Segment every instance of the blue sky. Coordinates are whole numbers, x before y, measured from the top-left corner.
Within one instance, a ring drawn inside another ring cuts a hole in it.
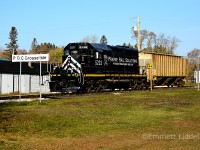
[[[157,34],[163,33],[167,36],[173,37],[174,36],[180,40],[179,46],[176,50],[176,55],[186,56],[188,52],[195,48],[200,48],[200,37],[199,39],[200,31],[200,0],[164,0],[150,0],[152,1],[144,0],[0,0],[0,47],[1,49],[5,48],[5,44],[9,42],[9,33],[12,26],[16,27],[18,34],[18,42],[19,48],[28,50],[30,49],[33,38],[37,39],[38,43],[50,42],[58,46],[64,46],[71,42],[79,42],[85,37],[95,35],[100,40],[101,36],[106,35],[109,45],[119,45],[125,43],[130,43],[135,45],[135,40],[131,38],[131,28],[136,25],[137,21],[135,17],[140,16],[141,18],[141,29],[144,29],[155,32]]]

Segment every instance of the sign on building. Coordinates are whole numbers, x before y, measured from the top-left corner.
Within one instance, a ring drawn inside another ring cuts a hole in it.
[[[29,55],[12,55],[12,62],[34,62],[45,61],[49,61],[49,54],[31,54]]]

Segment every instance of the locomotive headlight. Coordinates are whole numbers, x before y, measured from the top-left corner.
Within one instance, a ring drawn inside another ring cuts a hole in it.
[[[68,64],[71,60],[71,57],[68,57],[67,60]]]

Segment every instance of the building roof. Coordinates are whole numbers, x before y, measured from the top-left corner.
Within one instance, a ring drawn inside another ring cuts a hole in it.
[[[0,60],[0,73],[16,74],[20,74],[20,63],[18,62],[4,61]],[[21,74],[26,74],[39,75],[40,73],[40,63],[31,63],[32,67],[31,68],[28,64],[28,62],[21,62]],[[41,74],[48,74],[47,69],[47,64],[42,63],[41,65],[42,69]]]
[[[10,61],[4,58],[0,58],[0,61]]]

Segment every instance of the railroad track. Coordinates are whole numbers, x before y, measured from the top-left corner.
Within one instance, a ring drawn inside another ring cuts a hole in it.
[[[24,94],[20,95],[10,95],[0,96],[0,101],[2,100],[6,100],[21,99],[19,98],[24,99],[36,99],[40,97],[40,94],[29,94],[23,95]],[[61,95],[61,93],[43,93],[42,96],[42,98],[46,98],[55,97],[57,95]]]
[[[24,101],[28,100],[27,101],[35,100],[39,99],[40,95],[41,94],[27,94],[25,95],[12,95],[0,96],[0,103],[8,101],[9,102],[16,101],[14,100],[19,101],[20,101],[21,98],[23,102]],[[42,99],[61,99],[69,97],[73,95],[73,96],[80,95],[82,94],[71,93],[67,93],[55,92],[57,93],[51,92],[53,93],[43,93],[42,95]],[[100,92],[95,92],[85,93],[82,95],[93,94],[100,94],[113,92],[111,93],[120,92],[126,93],[125,92],[142,91],[146,91],[144,90],[114,90],[116,91],[109,90],[105,90]],[[190,86],[178,87],[174,86],[176,87],[159,86],[155,86],[153,90],[165,89],[169,88],[167,89],[180,88],[194,88],[196,87]]]

